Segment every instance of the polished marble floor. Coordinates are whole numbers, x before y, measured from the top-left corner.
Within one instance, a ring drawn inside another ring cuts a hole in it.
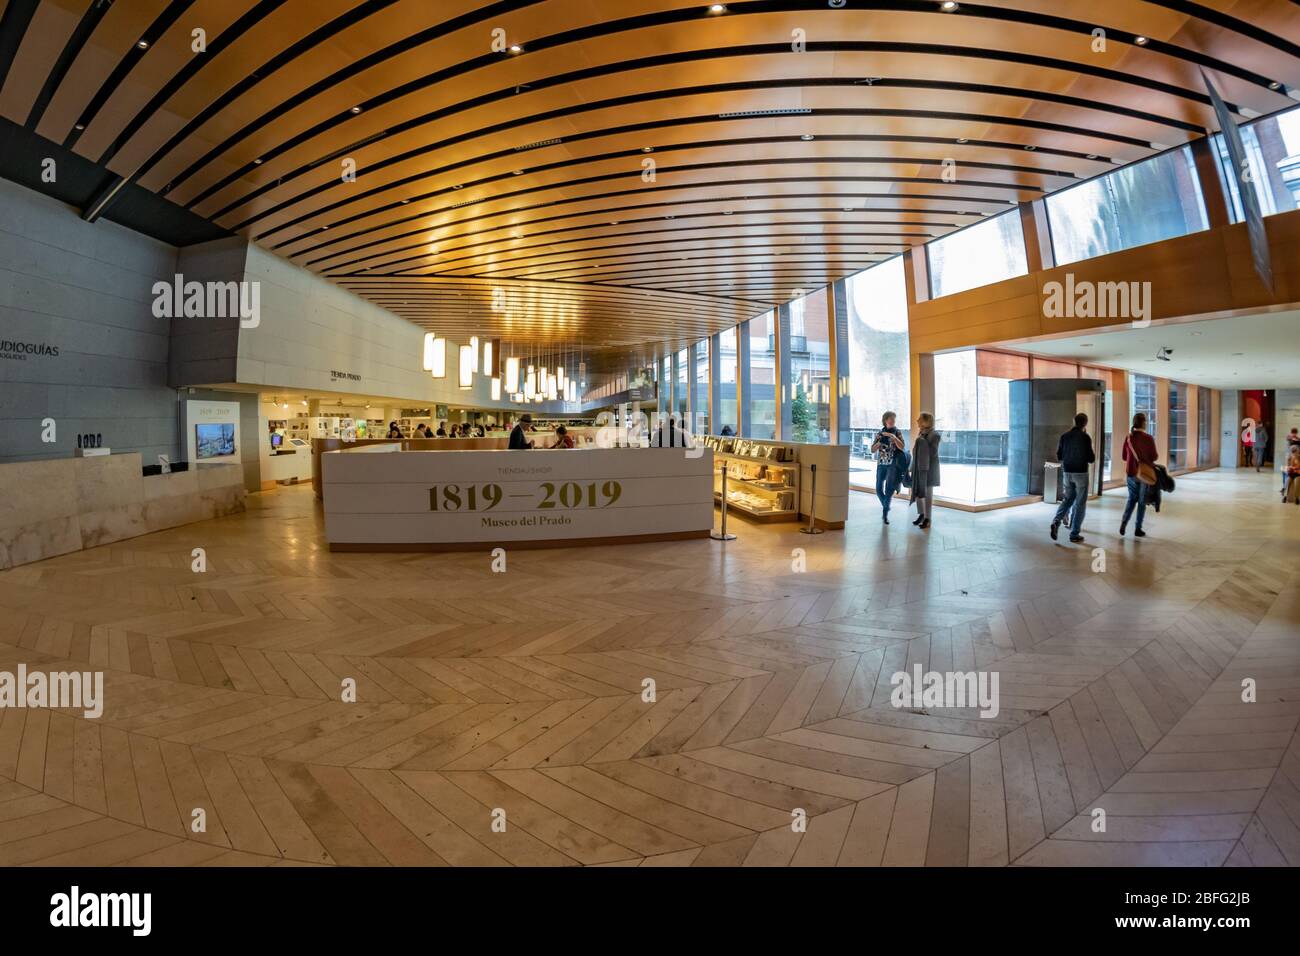
[[[1280,504],[1271,475],[1213,471],[1185,477],[1141,540],[1118,537],[1118,494],[1090,503],[1083,546],[1049,540],[1046,504],[973,515],[939,508],[931,531],[914,530],[902,505],[886,529],[872,496],[855,495],[848,531],[806,537],[791,527],[733,523],[739,539],[509,553],[505,573],[493,572],[490,555],[329,554],[311,492],[303,487],[250,497],[247,514],[180,528],[0,573],[0,670],[104,670],[106,705],[99,720],[71,710],[0,710],[0,865],[179,865],[1261,865],[1300,864],[1300,506]],[[892,706],[890,677],[919,663],[927,670],[998,673],[999,714],[982,719],[974,708]],[[205,549],[207,571],[193,571],[193,548]],[[341,700],[346,681],[355,681],[356,702]]]

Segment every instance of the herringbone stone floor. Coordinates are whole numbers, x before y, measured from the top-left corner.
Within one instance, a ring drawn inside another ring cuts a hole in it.
[[[0,865],[44,865],[1237,865],[1300,864],[1300,508],[1280,504],[1272,476],[1217,470],[1183,478],[1142,541],[1117,536],[1119,493],[1091,503],[1083,547],[1048,540],[1046,504],[975,515],[940,509],[928,534],[911,528],[902,504],[884,529],[873,497],[855,494],[848,531],[811,537],[788,527],[735,524],[739,539],[508,553],[506,573],[493,573],[490,555],[330,555],[310,490],[292,488],[250,498],[248,512],[0,573],[0,669],[104,670],[106,711],[95,721],[74,710],[0,710]],[[973,709],[892,707],[890,676],[919,662],[926,670],[998,672],[1001,712],[986,720]],[[206,549],[207,572],[192,571],[192,548]],[[356,681],[356,702],[341,699],[347,678]]]

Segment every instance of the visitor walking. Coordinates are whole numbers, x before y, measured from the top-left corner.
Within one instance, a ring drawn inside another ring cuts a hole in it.
[[[887,410],[882,417],[882,427],[870,449],[877,456],[875,491],[882,507],[882,519],[884,524],[889,524],[889,513],[893,497],[897,492],[905,466],[906,451],[902,433],[896,426],[896,413]]]
[[[1061,435],[1058,442],[1057,459],[1061,464],[1065,489],[1064,494],[1050,527],[1050,537],[1056,541],[1060,524],[1072,510],[1069,541],[1080,544],[1084,539],[1081,533],[1084,516],[1086,512],[1089,487],[1089,466],[1096,461],[1091,438],[1084,430],[1089,420],[1086,414],[1080,413],[1075,416],[1073,428]]]
[[[1269,435],[1266,425],[1262,423],[1257,426],[1255,433],[1255,470],[1258,473],[1267,460],[1267,456]]]
[[[1126,481],[1128,498],[1122,517],[1119,533],[1124,536],[1130,518],[1136,507],[1135,537],[1145,537],[1143,526],[1150,486],[1156,485],[1157,477],[1154,466],[1159,457],[1155,440],[1145,431],[1147,420],[1145,414],[1138,413],[1133,416],[1131,430],[1123,445],[1122,458],[1126,465]]]

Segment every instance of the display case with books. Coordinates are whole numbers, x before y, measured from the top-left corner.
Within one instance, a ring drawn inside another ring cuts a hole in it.
[[[714,471],[714,501],[721,501],[723,466],[727,473],[727,501],[729,509],[734,509],[744,516],[761,521],[798,521],[800,467],[796,448],[782,443],[721,436],[705,436],[699,440],[712,449],[719,464]]]

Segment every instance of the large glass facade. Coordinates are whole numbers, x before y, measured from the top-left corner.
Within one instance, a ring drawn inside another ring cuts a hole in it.
[[[931,295],[936,298],[1026,274],[1028,270],[1023,232],[1018,211],[1012,211],[979,223],[926,244],[930,277]]]
[[[749,429],[746,437],[761,439],[775,439],[777,422],[776,383],[777,361],[775,326],[775,312],[769,312],[745,322],[742,334],[749,335],[749,378],[742,384],[749,411]]]
[[[829,443],[831,439],[830,422],[831,393],[827,290],[823,289],[811,295],[791,301],[789,308],[789,333],[785,341],[789,342],[791,379],[785,394],[790,401],[791,440],[802,443]]]
[[[1168,385],[1169,420],[1168,425],[1168,461],[1170,470],[1182,470],[1188,466],[1189,437],[1188,432],[1188,386],[1182,383],[1170,381]]]
[[[1207,229],[1204,203],[1189,147],[1182,147],[1114,171],[1046,197],[1045,203],[1056,261],[1062,265]]]
[[[1262,119],[1239,128],[1252,184],[1263,214],[1268,215],[1300,208],[1300,106],[1280,114]],[[1212,137],[1220,160],[1220,173],[1227,186],[1233,221],[1239,222],[1244,220],[1237,176],[1231,174],[1230,163],[1221,133]]]
[[[845,279],[848,351],[847,369],[850,415],[850,480],[852,484],[874,489],[875,465],[870,448],[880,428],[883,414],[890,410],[897,415],[896,425],[909,437],[912,425],[910,362],[905,277],[901,255]]]
[[[694,369],[692,389],[692,419],[689,429],[696,434],[708,434],[710,429],[709,412],[709,339],[705,338],[696,343],[690,350],[693,356]]]
[[[936,428],[941,432],[940,458],[942,465],[942,481],[936,496],[964,502],[988,502],[1008,497],[1008,458],[1010,431],[1010,381],[1029,377],[1029,361],[1025,356],[978,350],[966,350],[934,355],[935,407]]]
[[[719,418],[718,427],[720,432],[728,430],[730,434],[738,433],[737,375],[738,367],[737,338],[737,327],[730,327],[719,334],[718,361],[719,387]]]

